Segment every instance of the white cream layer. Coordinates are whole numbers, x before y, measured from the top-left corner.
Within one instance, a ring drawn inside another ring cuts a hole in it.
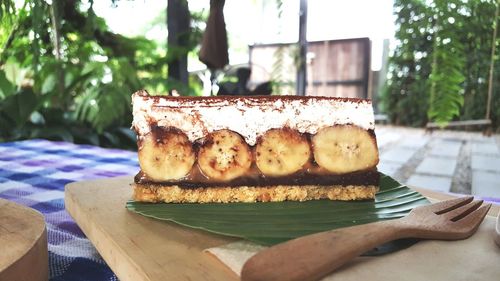
[[[303,133],[315,134],[321,128],[334,125],[352,124],[365,129],[374,129],[374,115],[372,105],[370,100],[357,101],[353,100],[328,98],[329,99],[311,97],[305,100],[299,99],[266,99],[248,98],[234,99],[230,101],[223,99],[212,100],[208,103],[198,99],[182,99],[181,102],[172,97],[164,98],[153,97],[136,94],[132,95],[133,111],[133,122],[132,126],[140,136],[150,133],[150,122],[156,123],[160,126],[169,127],[174,127],[184,132],[192,142],[199,139],[216,130],[227,129],[239,133],[249,145],[254,145],[258,137],[262,135],[267,131],[274,128],[288,127]]]

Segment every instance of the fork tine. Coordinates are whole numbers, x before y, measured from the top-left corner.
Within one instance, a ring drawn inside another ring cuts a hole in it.
[[[440,214],[445,213],[456,208],[464,205],[470,203],[473,199],[472,195],[467,197],[464,197],[451,200],[444,201],[427,206],[425,207],[428,208],[432,211],[437,214]]]
[[[463,218],[472,212],[480,207],[483,202],[483,200],[475,200],[477,201],[473,201],[470,203],[457,208],[445,213],[442,213],[442,215],[448,218],[452,221],[457,221]]]
[[[484,205],[458,221],[456,223],[466,225],[470,225],[474,226],[472,228],[473,232],[476,230],[483,220],[484,218],[487,214],[492,204],[490,203],[485,205]]]

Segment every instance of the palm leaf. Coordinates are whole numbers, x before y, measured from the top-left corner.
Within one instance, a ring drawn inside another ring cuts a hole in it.
[[[349,202],[324,200],[301,202],[245,203],[219,204],[154,204],[129,201],[126,206],[129,210],[151,218],[175,222],[181,225],[223,235],[243,238],[264,245],[271,245],[305,235],[328,230],[379,221],[399,218],[408,214],[415,207],[429,202],[420,194],[399,183],[390,177],[382,174],[380,184],[380,189],[374,201],[353,201]]]

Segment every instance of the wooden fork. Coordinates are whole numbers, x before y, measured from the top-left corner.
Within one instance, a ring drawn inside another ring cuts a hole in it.
[[[492,204],[488,204],[481,207],[482,201],[473,201],[473,197],[464,197],[415,208],[405,217],[398,219],[367,224],[318,233],[302,237],[271,247],[256,254],[245,263],[240,276],[243,281],[258,280],[317,280],[325,276],[354,258],[380,245],[396,239],[407,238],[417,238],[447,240],[455,240],[468,238],[476,231]]]

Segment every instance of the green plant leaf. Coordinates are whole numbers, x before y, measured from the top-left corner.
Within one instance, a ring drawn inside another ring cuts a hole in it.
[[[74,138],[70,131],[66,128],[60,126],[56,126],[54,127],[50,127],[41,129],[39,128],[32,130],[30,137],[33,138],[41,138],[53,140],[59,140],[69,142],[73,142]]]
[[[427,199],[417,192],[412,190],[386,175],[381,174],[380,189],[374,201],[338,201],[322,200],[302,202],[243,203],[217,204],[157,204],[129,201],[126,206],[129,210],[152,218],[174,222],[182,225],[223,235],[242,238],[265,245],[271,245],[313,233],[339,228],[379,221],[399,218],[408,214],[414,207],[428,203]]]
[[[57,81],[54,73],[52,73],[48,75],[43,82],[42,88],[41,90],[42,94],[45,94],[50,92],[54,90]]]
[[[3,65],[3,69],[5,73],[6,78],[14,85],[19,87],[22,83],[29,71],[21,66],[19,62],[14,58],[9,58],[5,64]]]
[[[8,80],[4,71],[2,70],[0,70],[0,99],[4,98],[14,93],[15,89],[14,85]]]
[[[0,116],[4,116],[8,118],[12,122],[13,122],[16,128],[22,127],[25,123],[29,121],[31,114],[36,111],[39,106],[39,102],[38,98],[31,89],[22,89],[17,94],[11,95],[4,99],[0,105]]]

